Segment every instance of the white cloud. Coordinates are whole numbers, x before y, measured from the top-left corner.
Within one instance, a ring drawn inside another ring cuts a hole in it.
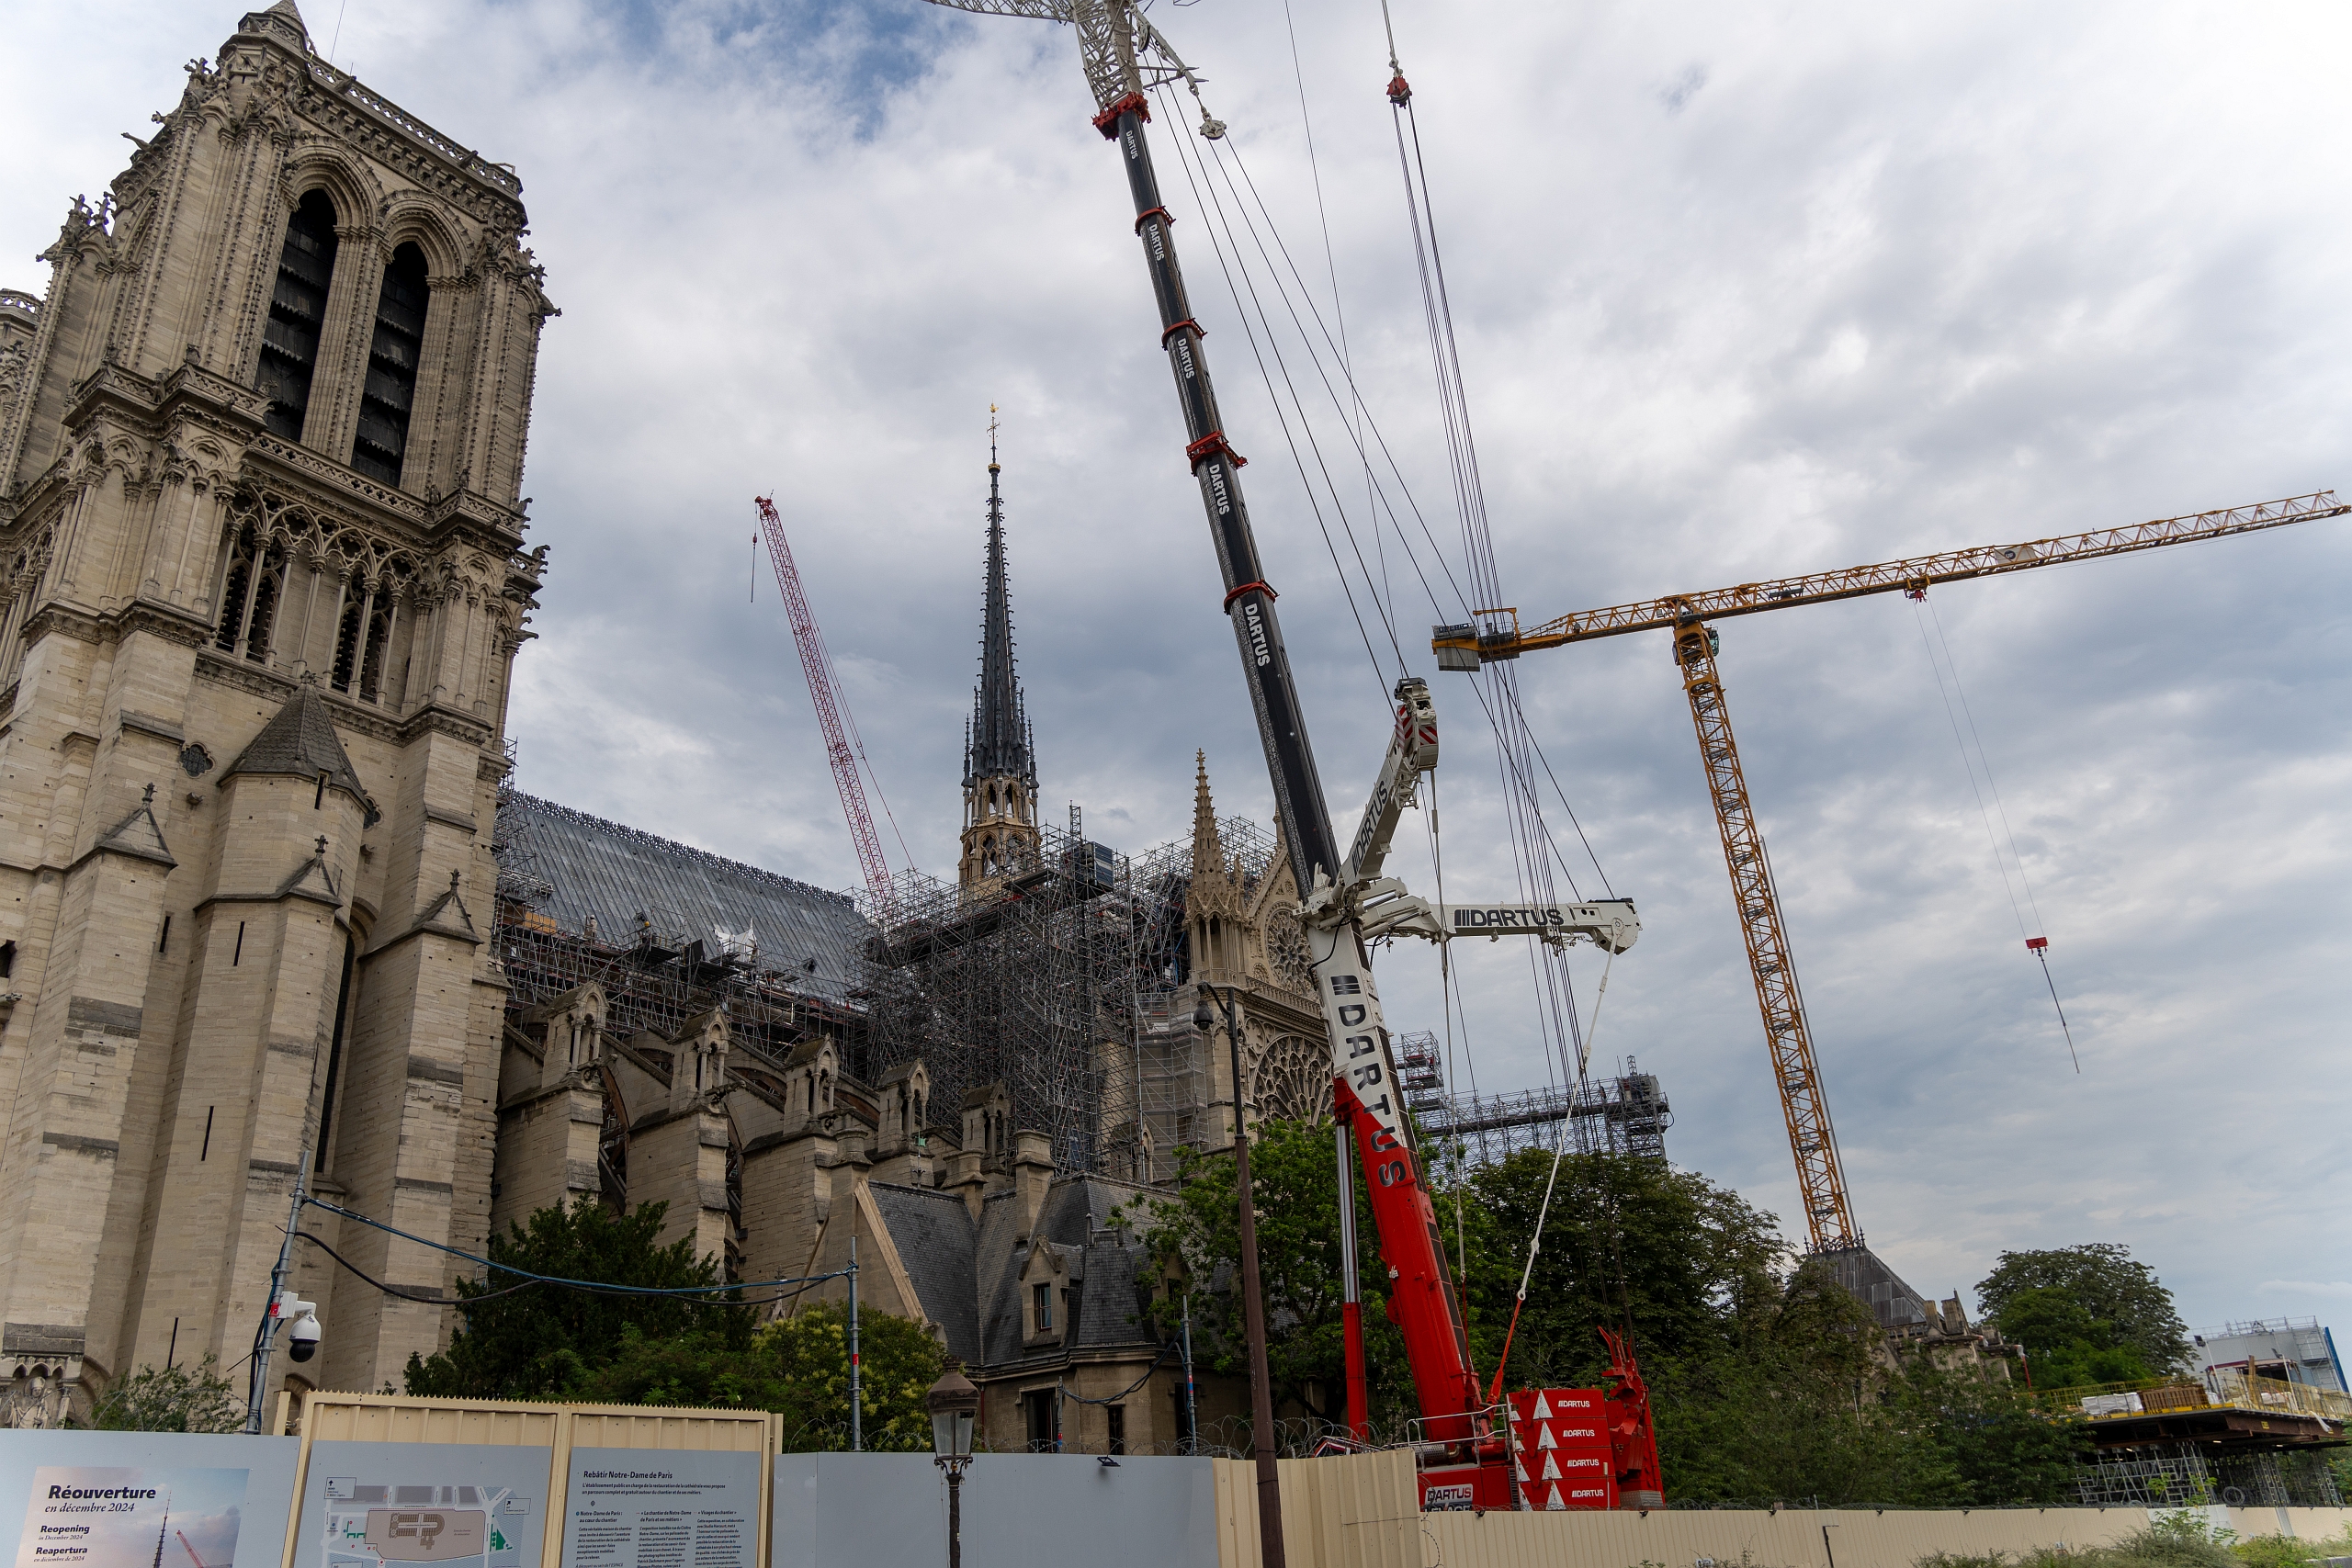
[[[552,296],[527,488],[554,561],[513,711],[526,788],[836,886],[855,870],[772,591],[745,602],[752,494],[773,488],[899,822],[932,868],[951,863],[962,718],[975,666],[986,405],[1002,403],[1017,626],[1048,802],[1074,796],[1128,848],[1184,830],[1194,747],[1207,748],[1221,808],[1268,804],[1114,159],[1090,130],[1068,31],[879,0],[865,6],[350,0],[338,52],[396,102],[521,171]],[[2025,538],[2352,482],[2352,333],[2337,276],[2352,218],[2326,200],[2348,148],[2327,74],[2352,21],[2329,8],[1826,6],[1792,17],[1727,6],[1483,4],[1396,11],[1438,209],[1503,581],[1530,615],[1965,544]],[[2077,1077],[2016,930],[1907,605],[1875,599],[1724,625],[1726,688],[1781,880],[1858,1210],[1871,1240],[1923,1290],[1970,1285],[2004,1248],[2119,1239],[2157,1268],[2196,1322],[2242,1316],[2352,1215],[2340,1042],[2349,987],[2352,534],[2337,524],[1939,592],[1942,615],[2038,897],[2084,1061]],[[1613,973],[1600,1053],[1635,1052],[1675,1100],[1674,1155],[1791,1216],[1794,1186],[1688,726],[1661,638],[1651,636],[1530,658],[1519,674],[1532,722],[1616,888],[1641,901],[1645,941]],[[1440,538],[1457,552],[1396,176],[1378,16],[1362,5],[1295,0],[1355,370]],[[0,104],[0,282],[24,288],[69,196],[96,189],[237,13],[149,0],[35,0],[12,17],[12,46],[45,64]],[[1162,171],[1297,664],[1337,815],[1357,808],[1385,729],[1370,673],[1162,125]],[[1303,260],[1321,254],[1281,9],[1210,0],[1164,14]],[[1491,747],[1464,686],[1442,684],[1448,890],[1510,886]],[[1521,953],[1461,954],[1481,1086],[1540,1081]],[[1436,1022],[1434,964],[1407,951],[1382,960],[1401,1027]],[[1435,618],[1400,592],[1399,640]],[[1408,821],[1403,874],[1428,878]]]

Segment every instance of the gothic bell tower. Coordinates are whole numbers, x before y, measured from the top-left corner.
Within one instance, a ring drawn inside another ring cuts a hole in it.
[[[963,785],[965,806],[959,884],[967,893],[986,886],[1034,861],[1037,854],[1036,780],[1032,738],[1014,668],[995,420],[992,407],[981,669],[973,716],[968,725]]]

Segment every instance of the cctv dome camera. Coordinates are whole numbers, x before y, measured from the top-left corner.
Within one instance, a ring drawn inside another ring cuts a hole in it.
[[[292,1323],[288,1334],[288,1354],[295,1362],[305,1362],[313,1357],[322,1336],[322,1326],[314,1314],[305,1314]]]

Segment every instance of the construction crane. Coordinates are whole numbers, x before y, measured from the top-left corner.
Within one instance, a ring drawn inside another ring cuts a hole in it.
[[[1523,632],[1511,607],[1475,611],[1473,622],[1433,627],[1432,645],[1440,669],[1467,671],[1530,651],[1651,629],[1669,630],[1706,773],[1790,1136],[1813,1252],[1827,1255],[1860,1253],[1864,1238],[1853,1217],[1768,856],[1742,772],[1717,666],[1719,637],[1708,621],[1899,590],[1916,598],[1936,585],[2225,537],[2346,514],[2332,491],[2074,536],[1955,551],[1692,593],[1676,594],[1560,616]]]
[[[896,908],[896,891],[867,804],[865,784],[841,716],[847,705],[800,580],[779,516],[770,497],[755,497],[761,525],[826,745],[831,766],[876,919],[888,924]]]
[[[1453,911],[1425,904],[1379,871],[1390,833],[1419,775],[1437,760],[1436,721],[1422,681],[1402,682],[1389,753],[1352,848],[1336,839],[1239,478],[1245,460],[1227,439],[1172,238],[1173,219],[1160,194],[1146,132],[1149,88],[1181,84],[1197,92],[1199,79],[1146,19],[1136,0],[932,0],[951,9],[1072,24],[1095,107],[1094,128],[1118,147],[1130,186],[1135,226],[1162,321],[1158,340],[1171,369],[1185,425],[1184,462],[1199,487],[1223,580],[1222,607],[1234,632],[1296,886],[1306,894],[1301,913],[1332,1055],[1335,1110],[1362,1159],[1388,1280],[1389,1312],[1400,1329],[1421,1416],[1423,1498],[1442,1473],[1449,1503],[1484,1507],[1521,1506],[1524,1495],[1513,1484],[1508,1435],[1493,1416],[1471,1361],[1464,1320],[1408,1122],[1404,1094],[1364,944],[1368,936],[1411,934],[1444,941]],[[1556,941],[1590,940],[1622,950],[1637,931],[1629,902],[1601,906],[1544,906],[1512,910],[1510,931]],[[1281,1541],[1267,1383],[1253,1376],[1261,1533],[1272,1563]],[[1357,1303],[1352,1211],[1342,1205],[1340,1244],[1348,1303]],[[1654,1441],[1645,1460],[1627,1466],[1644,1499],[1657,1496]],[[1351,1425],[1363,1432],[1359,1379],[1351,1377]],[[1200,134],[1215,140],[1227,129],[1203,110]],[[1350,1366],[1361,1366],[1360,1339],[1350,1344]]]
[[[183,1530],[175,1529],[174,1533],[179,1540],[187,1553],[195,1564],[195,1568],[208,1568]]]

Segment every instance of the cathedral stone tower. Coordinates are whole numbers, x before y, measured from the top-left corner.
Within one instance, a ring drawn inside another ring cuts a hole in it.
[[[981,671],[974,715],[968,728],[963,784],[966,807],[958,884],[967,891],[978,889],[1034,861],[1037,853],[1036,779],[1031,734],[1014,670],[999,465],[992,421]]]
[[[52,247],[45,298],[0,290],[0,1420],[51,1424],[136,1367],[245,1359],[303,1162],[318,1193],[413,1235],[479,1251],[486,1231],[503,979],[491,947],[492,826],[510,673],[542,570],[518,496],[538,335],[553,310],[527,250],[519,181],[321,60],[291,0],[247,14],[96,207],[76,198]],[[303,1225],[401,1295],[383,1294],[300,1247],[297,1287],[322,1305],[322,1350],[288,1382],[372,1389],[445,1338],[456,1260],[315,1209]]]

